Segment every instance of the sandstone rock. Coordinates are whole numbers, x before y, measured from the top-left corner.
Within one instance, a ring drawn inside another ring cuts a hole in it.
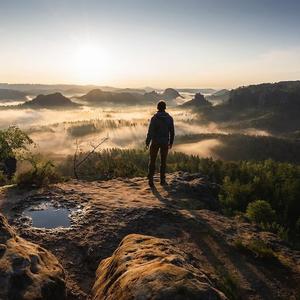
[[[162,95],[161,94],[162,99],[167,100],[172,100],[178,98],[178,97],[183,98],[179,93],[178,91],[172,88],[168,88],[166,89],[165,89]]]
[[[196,93],[193,99],[182,104],[181,106],[184,107],[191,108],[196,107],[211,106],[211,103],[205,99],[205,97],[200,93]]]
[[[92,299],[95,300],[127,300],[131,299],[142,300],[165,300],[206,299],[227,299],[221,292],[214,288],[212,284],[204,272],[190,263],[187,255],[172,245],[170,241],[149,236],[132,234],[125,237],[111,257],[103,260],[98,267],[96,274],[96,281],[92,290]]]
[[[17,235],[9,225],[4,217],[0,213],[0,299],[3,300],[7,299],[12,300],[33,300],[37,299],[50,300],[54,299],[56,300],[65,299],[65,289],[64,272],[56,257],[42,247],[27,241]]]
[[[186,173],[182,173],[178,172],[170,181],[170,186],[175,193],[188,193],[192,197],[196,198],[200,201],[204,203],[206,207],[212,210],[218,210],[220,207],[216,196],[218,192],[219,187],[215,184],[210,182],[206,177],[199,173],[190,174]]]

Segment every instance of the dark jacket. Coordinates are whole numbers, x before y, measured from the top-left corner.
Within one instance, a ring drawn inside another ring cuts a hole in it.
[[[146,145],[148,146],[149,145],[151,141],[158,144],[173,144],[175,131],[174,130],[174,124],[173,119],[168,113],[159,111],[152,117],[150,123],[146,140]]]

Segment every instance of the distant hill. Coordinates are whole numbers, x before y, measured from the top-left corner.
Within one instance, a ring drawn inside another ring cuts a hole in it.
[[[27,93],[16,90],[8,89],[0,89],[0,100],[25,100],[26,98],[26,94]]]
[[[153,103],[153,104],[159,101],[160,99],[161,101],[161,97],[159,93],[155,91],[150,91],[152,92],[147,92],[143,95],[144,99],[145,102],[146,100],[146,103]]]
[[[31,95],[48,94],[56,93],[58,92],[66,94],[77,93],[85,93],[92,89],[97,88],[97,86],[93,85],[83,85],[61,84],[52,84],[54,85],[48,84],[16,84],[0,83],[0,89],[11,89],[23,92],[27,95]]]
[[[134,94],[133,97],[136,94],[143,95],[155,91],[159,91],[158,95],[161,95],[161,97],[155,97],[151,100],[155,101],[159,98],[159,99],[172,100],[176,98],[181,96],[177,90],[170,88],[168,88],[162,92],[158,89],[155,89],[151,87],[139,88],[118,88],[110,86],[87,85],[65,84],[16,84],[0,83],[0,89],[10,90],[14,90],[23,93],[25,96],[30,95],[37,95],[44,94],[44,95],[56,93],[61,93],[65,95],[75,96],[79,96],[83,94],[86,94],[93,90],[101,90],[102,92],[121,93],[125,93]],[[0,101],[1,99],[1,92],[0,94]],[[148,99],[150,98],[146,97]]]
[[[201,114],[201,120],[207,122],[216,122],[228,127],[243,128],[253,128],[266,130],[274,133],[291,134],[300,131],[300,81],[285,81],[287,82],[267,83],[238,88],[230,91],[229,100],[224,103],[198,112]]]
[[[20,91],[26,93],[26,95],[30,95],[49,94],[56,93],[58,92],[66,95],[79,94],[83,94],[88,92],[93,89],[97,89],[99,88],[104,91],[121,91],[126,89],[121,89],[109,86],[87,85],[65,84],[16,84],[0,83],[0,89],[10,89]],[[141,90],[141,94],[146,91]],[[139,89],[133,89],[136,91]]]
[[[210,95],[206,96],[207,101],[208,100],[219,104],[228,101],[228,100],[230,96],[230,90],[224,89],[217,91],[214,93]]]
[[[205,97],[200,93],[196,93],[193,99],[182,104],[181,107],[188,108],[194,107],[197,108],[211,106],[211,103],[205,99]]]
[[[235,89],[230,92],[229,101],[229,105],[235,108],[243,109],[244,108],[272,108],[279,107],[285,109],[289,109],[300,108],[300,81],[284,81],[286,82],[271,83],[267,83],[256,85],[251,85],[246,87],[242,87]]]
[[[81,97],[79,99],[84,101],[91,105],[109,105],[113,104],[118,105],[134,105],[141,104],[144,96],[138,93],[118,92],[110,92],[104,91],[100,89],[94,89],[89,92]]]
[[[162,94],[161,93],[161,98],[165,100],[173,100],[179,97],[182,98],[183,98],[179,93],[178,91],[172,88],[167,88],[167,90],[166,88]]]
[[[169,88],[162,93],[158,93],[155,91],[150,92],[141,94],[140,92],[122,92],[116,91],[112,92],[104,91],[100,89],[96,89],[92,90],[85,95],[77,98],[91,105],[112,105],[110,104],[119,105],[151,105],[155,104],[160,100],[172,101],[178,97],[182,97],[176,90]]]
[[[37,97],[30,101],[28,101],[21,105],[22,107],[39,108],[73,108],[78,106],[79,105],[73,102],[68,98],[64,96],[60,93],[53,93],[55,94],[43,95],[38,95]]]

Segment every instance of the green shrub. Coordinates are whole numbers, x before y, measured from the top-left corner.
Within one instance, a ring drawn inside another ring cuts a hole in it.
[[[263,223],[263,224],[272,222],[275,218],[275,212],[272,208],[270,204],[264,200],[257,200],[248,204],[246,212],[246,216],[252,221],[258,224]]]
[[[15,157],[17,153],[17,151],[26,150],[29,145],[33,143],[33,141],[28,137],[29,136],[17,127],[15,126],[11,126],[6,129],[2,130],[0,130],[0,162],[9,157]]]
[[[226,295],[228,299],[232,300],[236,300],[241,299],[240,292],[240,285],[237,279],[232,275],[222,266],[221,266],[217,268],[217,274],[219,278],[217,285],[218,289],[219,289]]]
[[[226,176],[223,181],[222,188],[222,189],[227,192],[224,194],[220,194],[219,199],[222,205],[226,208],[228,208],[233,211],[244,211],[246,208],[250,198],[253,192],[253,187],[248,183],[241,183],[239,179],[232,180],[229,176]]]
[[[67,130],[68,134],[74,137],[80,137],[97,132],[97,129],[94,124],[84,124],[80,125],[74,126],[68,128]]]
[[[62,181],[62,177],[57,170],[54,164],[50,161],[45,161],[38,157],[30,157],[31,168],[30,169],[21,173],[16,176],[15,181],[18,186],[22,188],[37,188]]]
[[[12,178],[15,173],[16,169],[16,158],[21,159],[24,153],[28,152],[28,146],[34,142],[29,138],[27,134],[15,126],[11,126],[6,129],[0,130],[0,186],[10,183]]]
[[[237,238],[239,239],[235,239],[233,243],[235,247],[239,250],[245,250],[245,248],[244,244],[241,239]]]
[[[100,152],[97,152],[90,156],[78,169],[78,174],[80,179],[90,180],[109,179],[119,177],[124,177],[129,178],[133,177],[146,176],[148,165],[148,152],[137,149],[122,149],[114,148],[112,149],[106,149]],[[168,158],[168,172],[182,171],[193,172],[199,172],[199,164],[201,160],[198,156],[191,156],[181,153],[171,152]],[[73,176],[73,157],[69,156],[65,162],[59,166],[65,176]],[[80,161],[85,157],[87,153],[79,153],[76,161]],[[158,157],[157,166],[159,163],[159,159]]]
[[[6,184],[7,184],[7,177],[2,173],[4,172],[0,171],[0,186],[2,186]]]
[[[289,239],[289,229],[275,222],[271,222],[273,223],[261,223],[259,224],[260,228],[266,231],[268,231],[276,234],[283,240],[288,241]]]
[[[261,240],[259,239],[255,239],[245,242],[239,239],[238,239],[234,241],[234,243],[235,247],[239,250],[248,253],[252,253],[257,258],[271,260],[277,260],[277,257],[274,251]]]
[[[261,226],[269,224],[278,223],[278,228],[270,226],[269,230],[276,233],[282,237],[289,235],[289,240],[293,235],[296,239],[296,223],[300,214],[300,166],[293,164],[276,162],[271,160],[261,161],[246,161],[234,162],[215,160],[208,158],[201,158],[198,156],[175,152],[170,152],[168,159],[167,172],[184,171],[192,173],[198,172],[206,176],[211,182],[215,182],[219,188],[214,192],[219,200],[223,211],[231,215],[246,213],[249,203],[255,203],[257,199],[264,199],[265,204],[262,208],[249,206],[249,216]],[[106,149],[90,156],[88,160],[78,168],[79,178],[89,180],[105,180],[117,177],[129,177],[146,176],[149,156],[148,152],[137,149]],[[59,167],[63,175],[68,176],[73,176],[73,157],[69,156]],[[79,152],[78,162],[87,154]],[[267,207],[264,211],[263,207]]]
[[[248,245],[247,246],[248,249],[254,253],[256,257],[264,259],[275,259],[276,257],[274,251],[269,247],[261,240],[257,239],[250,241]]]

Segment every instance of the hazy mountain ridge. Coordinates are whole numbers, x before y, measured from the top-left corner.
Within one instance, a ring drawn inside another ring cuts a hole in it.
[[[162,94],[161,93],[161,98],[165,100],[172,100],[178,98],[178,97],[183,98],[178,91],[172,88],[167,88],[167,90],[166,88]]]
[[[181,106],[177,106],[184,108],[193,108],[197,114],[197,108],[199,108],[199,123],[206,124],[213,121],[222,127],[235,128],[233,129],[253,128],[265,130],[277,133],[284,133],[293,136],[298,136],[300,125],[299,115],[300,109],[300,81],[286,81],[275,83],[267,83],[242,87],[229,91],[225,89],[220,90],[209,96],[204,97],[201,93],[197,93],[192,100],[186,102]],[[176,106],[182,96],[176,89],[169,88],[160,92],[154,90],[149,92],[144,93],[144,89],[116,89],[113,91],[108,91],[100,89],[92,89],[82,96],[75,97],[82,101],[84,105],[98,107],[113,105],[130,106],[146,105],[153,106],[160,100],[166,100],[168,106]],[[2,107],[1,109],[12,108],[47,108],[54,109],[60,107],[74,107],[79,106],[66,97],[59,93],[55,93],[34,99],[26,102],[22,105]],[[71,85],[60,85],[70,92]],[[50,87],[47,85],[32,85],[37,87]],[[72,92],[77,92],[73,88]],[[25,85],[24,86],[30,87],[31,85]],[[229,97],[228,101],[224,101]]]
[[[146,103],[142,103],[143,97],[142,95],[137,93],[121,92],[120,93],[104,91],[100,89],[95,89],[90,91],[86,94],[78,98],[82,100],[88,104],[97,106],[100,105],[131,105],[144,104]]]
[[[104,91],[100,89],[95,89],[90,91],[85,95],[78,98],[84,101],[89,104],[96,105],[112,105],[110,104],[119,105],[145,105],[156,104],[157,101],[162,100],[171,101],[179,97],[183,97],[176,90],[171,88],[167,88],[163,93],[159,93],[155,91],[147,92],[143,94],[135,92],[112,92]]]
[[[189,107],[193,108],[192,107],[200,108],[199,107],[211,106],[211,103],[205,99],[205,97],[200,93],[196,93],[193,99],[182,104],[181,107],[187,108]]]
[[[27,95],[31,95],[46,94],[59,92],[62,93],[85,93],[92,89],[97,88],[97,86],[95,85],[84,85],[62,84],[29,84],[31,83],[18,84],[0,83],[0,88],[7,89],[12,89],[24,92]],[[105,88],[104,86],[103,89]]]
[[[300,81],[287,81],[275,83],[267,83],[242,87],[230,91],[229,100],[219,105],[211,107],[207,107],[199,111],[202,122],[215,122],[227,126],[237,128],[254,128],[267,130],[278,133],[283,132],[290,133],[294,131],[298,131],[300,127],[300,121],[299,117],[300,109]]]
[[[282,81],[284,82],[272,83],[267,83],[256,85],[252,85],[244,87],[240,87],[231,91],[229,97],[228,104],[234,108],[244,108],[248,107],[253,108],[273,108],[278,107],[287,109],[296,107],[300,108],[300,81]]]
[[[24,92],[16,90],[10,89],[6,89],[0,88],[0,100],[25,100],[27,94]]]
[[[212,94],[218,91],[216,89],[208,88],[177,88],[175,89],[179,92],[190,93],[197,93],[208,94]]]
[[[142,94],[154,91],[163,92],[164,90],[157,88],[148,87],[142,88],[116,87],[110,86],[94,85],[88,84],[90,85],[70,84],[39,84],[31,83],[33,84],[27,83],[21,84],[15,83],[17,84],[5,83],[0,83],[0,89],[9,90],[7,89],[23,92],[27,95],[33,95],[54,93],[59,92],[65,94],[84,94],[94,89],[100,89],[103,91],[121,93],[125,92]],[[202,89],[195,89],[195,91],[199,91]]]

